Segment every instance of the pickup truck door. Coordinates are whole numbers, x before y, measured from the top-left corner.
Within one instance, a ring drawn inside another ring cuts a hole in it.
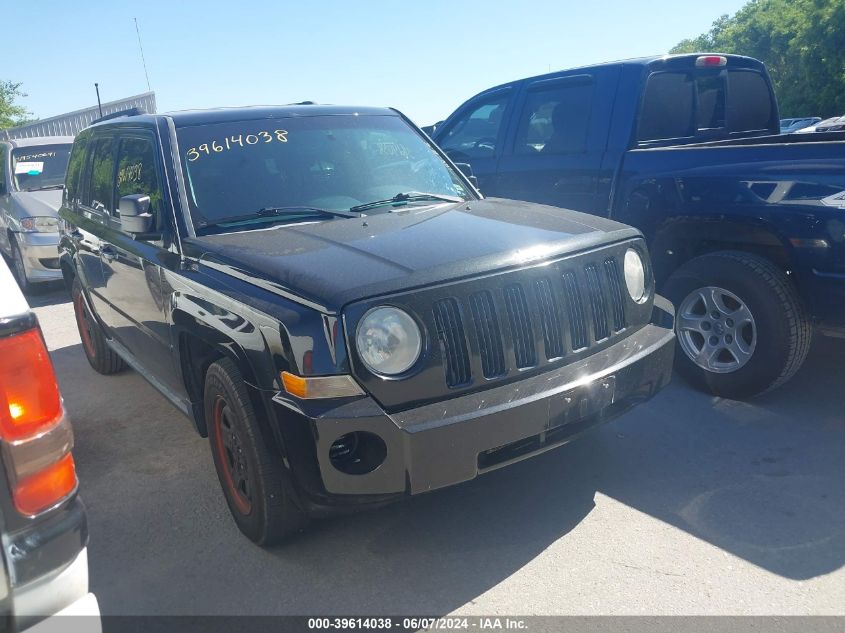
[[[465,103],[438,128],[434,139],[444,152],[456,163],[467,163],[471,165],[474,175],[478,180],[479,188],[485,196],[499,196],[497,184],[497,168],[507,131],[507,123],[510,117],[511,104],[516,91],[515,86],[506,86],[480,95]]]
[[[106,305],[101,317],[110,335],[127,349],[144,368],[161,383],[171,388],[178,383],[176,370],[171,354],[169,322],[165,310],[166,299],[161,280],[160,267],[174,258],[170,248],[172,242],[168,219],[170,210],[163,190],[158,145],[152,132],[139,131],[122,134],[117,141],[114,200],[117,208],[122,195],[141,194],[149,196],[151,201],[150,210],[155,219],[152,233],[143,235],[133,235],[122,231],[119,210],[115,209],[109,216],[107,229],[104,233],[100,253],[104,284],[102,292]]]
[[[524,84],[511,114],[513,120],[498,167],[497,195],[592,213],[605,214],[606,203],[600,202],[597,194],[601,177],[611,179],[612,173],[602,174],[601,166],[607,143],[609,125],[619,68],[607,68],[586,72],[582,70],[549,78],[540,79]]]

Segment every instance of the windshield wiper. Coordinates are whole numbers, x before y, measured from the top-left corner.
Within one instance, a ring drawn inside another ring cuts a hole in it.
[[[463,197],[413,191],[400,193],[389,199],[379,200],[354,206],[348,210],[352,212],[359,212],[376,207],[391,204],[427,200],[432,200],[459,203],[467,201]]]
[[[245,222],[261,218],[271,218],[289,215],[299,215],[305,213],[312,215],[318,215],[331,217],[360,218],[360,213],[349,211],[326,209],[317,207],[303,206],[285,206],[283,207],[265,207],[260,209],[253,214],[249,215],[242,215],[219,218],[199,223],[200,228],[232,223]]]

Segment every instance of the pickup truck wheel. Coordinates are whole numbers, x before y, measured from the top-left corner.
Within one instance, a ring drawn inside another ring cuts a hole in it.
[[[231,513],[239,529],[250,539],[261,546],[269,546],[277,543],[305,527],[308,519],[299,506],[293,484],[279,456],[272,453],[266,446],[240,372],[232,361],[227,358],[213,363],[206,374],[204,397],[205,416],[208,423],[211,450],[218,477]]]
[[[776,388],[789,380],[804,362],[812,339],[812,325],[794,287],[785,274],[767,259],[742,251],[720,251],[693,259],[673,273],[664,286],[663,292],[676,306],[676,332],[679,340],[676,349],[676,367],[679,373],[696,387],[726,398],[746,398]]]
[[[104,375],[109,375],[117,373],[125,369],[125,362],[109,346],[99,324],[89,310],[79,278],[75,276],[72,286],[72,297],[77,324],[84,352],[91,367],[97,372]]]

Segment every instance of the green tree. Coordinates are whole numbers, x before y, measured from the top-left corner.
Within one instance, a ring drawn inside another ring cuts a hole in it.
[[[759,59],[765,63],[773,80],[782,116],[817,116],[827,117],[845,114],[845,0],[751,0],[733,16],[724,15],[714,22],[709,31],[695,38],[683,40],[670,51],[674,53],[701,52],[721,52],[745,55]]]
[[[20,90],[21,84],[6,80],[0,80],[0,129],[4,129],[21,125],[31,121],[31,113],[27,111],[25,107],[16,103],[19,98],[28,96]]]

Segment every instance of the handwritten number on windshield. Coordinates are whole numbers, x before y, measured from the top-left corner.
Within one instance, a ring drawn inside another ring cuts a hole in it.
[[[222,143],[215,139],[210,141],[188,149],[186,153],[189,162],[194,162],[204,155],[209,156],[213,153],[220,153],[224,151],[233,149],[236,145],[242,148],[258,144],[262,141],[265,143],[272,143],[274,139],[278,142],[287,143],[288,130],[276,129],[272,134],[266,131],[260,131],[254,134],[241,134],[224,137]]]

